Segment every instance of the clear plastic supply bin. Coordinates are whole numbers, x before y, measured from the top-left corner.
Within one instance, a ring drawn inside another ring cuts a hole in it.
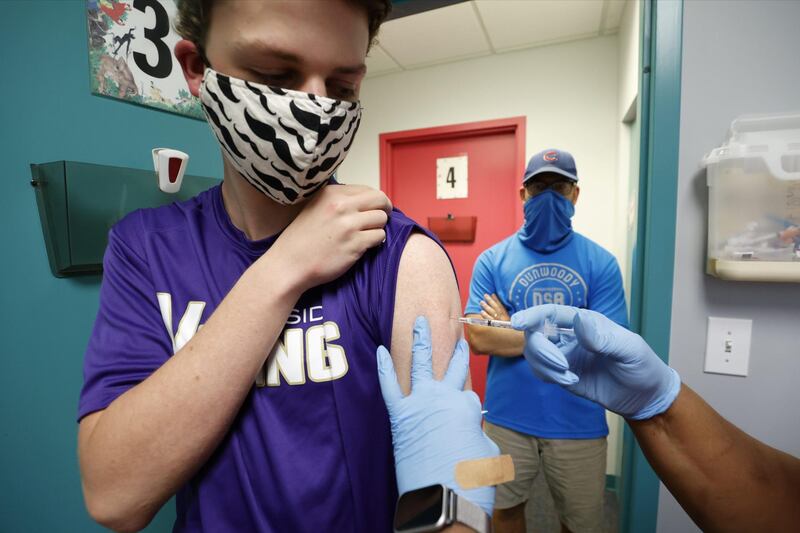
[[[776,115],[742,116],[733,121],[724,143],[706,156],[703,162],[707,169],[707,182],[709,189],[708,253],[707,272],[722,279],[735,280],[800,282],[800,113]]]

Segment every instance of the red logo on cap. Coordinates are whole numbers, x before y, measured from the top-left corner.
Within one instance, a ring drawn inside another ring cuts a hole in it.
[[[558,160],[558,152],[556,151],[547,151],[543,156],[543,160],[549,162],[554,162]]]

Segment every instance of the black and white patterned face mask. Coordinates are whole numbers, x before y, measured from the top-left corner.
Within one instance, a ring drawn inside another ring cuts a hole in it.
[[[242,176],[258,190],[277,202],[286,205],[302,202],[327,183],[348,152],[361,121],[361,107],[359,103],[332,99],[301,92],[276,88],[230,77],[206,68],[200,92],[200,97],[206,117],[230,162]]]

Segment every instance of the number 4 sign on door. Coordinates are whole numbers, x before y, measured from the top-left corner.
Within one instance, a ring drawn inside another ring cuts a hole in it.
[[[468,198],[468,158],[466,154],[462,156],[436,159],[436,199]]]

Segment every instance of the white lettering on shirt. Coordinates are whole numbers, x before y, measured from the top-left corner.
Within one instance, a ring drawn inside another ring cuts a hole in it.
[[[325,382],[339,379],[345,376],[349,368],[346,353],[342,346],[332,342],[341,338],[338,324],[330,320],[320,324],[315,324],[305,330],[301,328],[285,328],[256,378],[256,387],[278,387],[283,382],[289,385],[302,385],[306,383],[306,374],[311,382]],[[206,302],[190,300],[178,324],[177,330],[173,330],[172,309],[172,296],[168,293],[158,292],[157,298],[163,322],[172,343],[173,353],[178,353],[202,326],[200,322]],[[293,309],[287,318],[286,325],[292,325],[323,322],[322,305],[300,309]]]
[[[206,303],[201,301],[190,301],[178,324],[177,331],[173,332],[172,321],[172,296],[168,293],[157,293],[157,298],[163,321],[172,343],[173,353],[177,353],[193,336],[199,329],[203,311]]]

